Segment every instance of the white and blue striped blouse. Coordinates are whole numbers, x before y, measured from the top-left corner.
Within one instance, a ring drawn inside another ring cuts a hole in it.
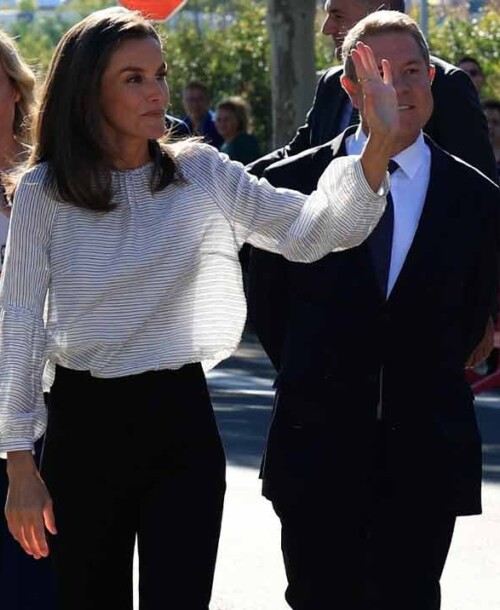
[[[365,179],[358,156],[336,160],[326,169],[315,193],[308,198],[293,191],[275,188],[246,174],[243,167],[208,146],[197,143],[173,147],[183,179],[158,192],[151,193],[152,164],[113,174],[114,210],[105,213],[78,208],[55,199],[47,187],[47,165],[39,164],[23,176],[15,196],[0,291],[0,452],[31,449],[45,428],[46,415],[41,387],[50,388],[55,363],[75,370],[88,370],[96,377],[117,377],[160,369],[176,369],[187,363],[202,362],[206,368],[229,356],[239,343],[246,313],[238,253],[244,241],[298,261],[311,262],[334,250],[356,246],[367,236],[383,212],[387,185],[378,193],[373,193]]]

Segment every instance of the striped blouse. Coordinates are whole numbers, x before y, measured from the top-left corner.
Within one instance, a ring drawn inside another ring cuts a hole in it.
[[[365,179],[358,156],[334,161],[322,176],[317,191],[308,197],[293,191],[276,188],[247,174],[241,164],[231,161],[211,147],[199,143],[172,146],[182,178],[160,192],[151,193],[152,163],[133,170],[112,172],[113,210],[108,212],[91,211],[57,200],[47,185],[47,165],[37,165],[21,178],[15,197],[0,292],[0,452],[32,449],[34,440],[44,433],[46,416],[42,390],[51,386],[55,364],[78,370],[89,370],[93,376],[111,378],[166,368],[175,370],[187,363],[202,362],[206,369],[232,354],[240,339],[246,313],[238,252],[244,241],[296,261],[311,262],[334,250],[356,246],[369,234],[384,210],[386,186],[374,194]]]

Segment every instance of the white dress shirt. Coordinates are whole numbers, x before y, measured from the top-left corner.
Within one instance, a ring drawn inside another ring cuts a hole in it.
[[[79,208],[59,200],[47,185],[48,166],[40,163],[24,175],[16,190],[0,287],[0,452],[31,449],[34,441],[44,432],[46,415],[42,391],[42,377],[46,389],[51,386],[55,364],[75,370],[86,370],[96,377],[118,377],[162,369],[177,369],[188,363],[201,362],[208,368],[231,354],[239,343],[246,313],[238,251],[245,242],[303,263],[316,260],[333,250],[359,245],[376,225],[385,207],[384,189],[374,194],[365,180],[359,157],[334,160],[319,180],[317,191],[309,197],[287,189],[278,189],[249,175],[240,163],[233,162],[210,146],[197,144],[171,146],[182,178],[159,192],[151,193],[152,163],[133,170],[112,172],[113,209],[105,213]]]
[[[430,151],[421,132],[415,142],[392,159],[398,163],[399,167],[391,176],[391,191],[394,207],[394,228],[387,295],[388,297],[400,273],[414,238],[418,226],[425,201],[430,177],[431,155]],[[356,132],[346,140],[346,148],[348,155],[357,154],[361,151],[367,139],[360,126]]]

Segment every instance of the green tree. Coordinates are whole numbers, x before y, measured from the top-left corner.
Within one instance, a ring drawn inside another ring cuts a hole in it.
[[[476,14],[472,16],[468,13],[467,6],[453,9],[436,7],[431,10],[429,25],[429,44],[433,54],[455,64],[463,55],[473,56],[479,61],[486,76],[486,84],[483,97],[492,97],[500,100],[500,0],[493,0]]]
[[[213,104],[228,95],[242,95],[249,103],[253,112],[254,132],[266,149],[271,137],[271,101],[269,67],[269,40],[265,19],[265,6],[257,4],[242,3],[242,7],[235,17],[228,17],[224,11],[219,12],[221,27],[206,28],[200,33],[191,21],[182,21],[173,29],[167,24],[158,26],[165,40],[165,49],[168,66],[168,79],[171,92],[171,106],[173,113],[182,116],[183,112],[181,97],[183,87],[189,80],[201,80],[211,89]]]
[[[11,28],[9,33],[18,39],[17,41],[23,56],[34,68],[41,80],[50,61],[54,48],[61,37],[71,24],[73,22],[62,13],[57,12],[53,15],[45,17],[37,17],[32,21],[21,20],[16,22]]]

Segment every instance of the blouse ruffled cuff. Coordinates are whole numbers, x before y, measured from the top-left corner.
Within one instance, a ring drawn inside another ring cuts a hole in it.
[[[27,309],[11,306],[6,306],[0,310],[0,440],[0,453],[22,450],[33,450],[34,441],[43,435],[46,425],[46,410],[43,397],[42,384],[43,357],[45,342],[45,332],[42,318]]]

